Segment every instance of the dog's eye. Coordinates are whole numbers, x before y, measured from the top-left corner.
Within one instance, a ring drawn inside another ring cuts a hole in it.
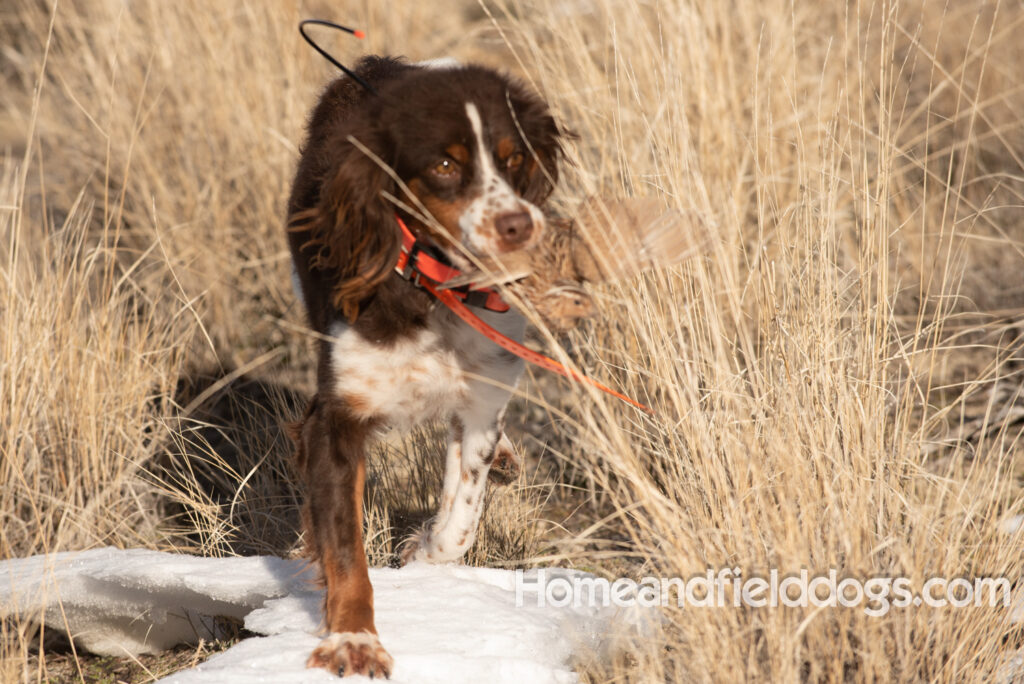
[[[521,166],[524,160],[524,156],[521,152],[516,152],[509,156],[506,162],[506,167],[511,170],[515,170]]]
[[[459,172],[458,164],[452,160],[448,159],[443,159],[435,164],[430,171],[436,175],[443,178],[451,178],[457,175]]]

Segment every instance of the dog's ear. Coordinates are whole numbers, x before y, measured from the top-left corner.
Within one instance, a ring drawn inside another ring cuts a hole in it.
[[[535,205],[541,205],[552,192],[559,176],[558,163],[564,156],[563,142],[576,136],[558,125],[545,103],[521,86],[513,86],[509,92],[509,101],[522,133],[526,139],[526,159],[515,181],[517,194]]]
[[[390,163],[390,145],[383,133],[369,129],[338,135],[328,146],[336,155],[321,188],[319,201],[311,221],[312,244],[321,248],[311,264],[316,268],[332,269],[338,274],[331,301],[351,323],[358,316],[360,303],[367,299],[390,274],[396,263],[401,245],[401,233],[396,221],[394,207],[381,193],[396,191],[395,183],[380,162]],[[366,154],[367,149],[376,155],[379,161]]]

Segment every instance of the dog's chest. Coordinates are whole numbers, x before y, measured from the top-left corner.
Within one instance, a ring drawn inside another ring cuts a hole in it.
[[[470,397],[470,374],[499,378],[504,382],[516,380],[519,372],[509,372],[522,364],[516,359],[511,359],[494,344],[445,311],[434,311],[428,327],[421,328],[388,344],[368,340],[352,327],[338,324],[332,331],[331,360],[335,391],[361,420],[382,419],[392,426],[405,429],[422,420],[447,415],[465,405]],[[524,325],[520,316],[510,311],[497,322],[507,332],[521,338]]]

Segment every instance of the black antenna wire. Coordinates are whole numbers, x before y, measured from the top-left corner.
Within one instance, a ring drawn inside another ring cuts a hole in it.
[[[329,21],[317,19],[308,19],[300,22],[298,27],[300,33],[307,43],[315,49],[318,53],[364,88],[368,93],[377,94],[377,91],[364,80],[346,67],[318,45],[306,32],[306,25],[321,25],[348,33],[360,39],[366,36],[364,32],[346,27]]]

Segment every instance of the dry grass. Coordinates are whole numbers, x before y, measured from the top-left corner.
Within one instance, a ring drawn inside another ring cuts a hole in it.
[[[579,136],[557,202],[566,207],[594,192],[659,196],[714,225],[718,240],[707,254],[681,268],[601,292],[606,318],[570,341],[579,364],[655,407],[650,419],[612,400],[547,380],[546,398],[566,414],[547,424],[522,400],[517,410],[533,428],[522,440],[534,455],[545,445],[562,487],[550,499],[541,479],[494,495],[474,563],[562,561],[605,573],[691,575],[737,566],[747,575],[837,569],[842,576],[944,577],[1018,575],[1024,556],[1020,537],[1000,534],[998,521],[1021,511],[1024,284],[1024,86],[1019,77],[1024,10],[1015,2],[791,3],[780,0],[654,3],[596,1],[303,5],[92,1],[58,6],[18,0],[0,9],[0,149],[5,149],[0,201],[0,557],[109,544],[199,550],[206,553],[287,552],[293,547],[296,494],[278,424],[309,389],[310,347],[290,291],[280,217],[305,114],[331,70],[302,44],[293,26],[303,16],[333,17],[368,30],[368,45],[338,42],[337,53],[392,52],[418,59],[445,54],[506,66],[532,81]],[[1001,609],[906,609],[871,618],[854,609],[690,609],[669,611],[665,628],[617,665],[589,673],[593,681],[985,680],[1021,646],[1021,631]],[[437,448],[421,435],[387,448],[370,483],[367,546],[376,562],[387,562],[400,532],[433,504]],[[22,670],[34,633],[31,625],[4,623],[4,679]],[[573,513],[538,527],[538,514]]]

